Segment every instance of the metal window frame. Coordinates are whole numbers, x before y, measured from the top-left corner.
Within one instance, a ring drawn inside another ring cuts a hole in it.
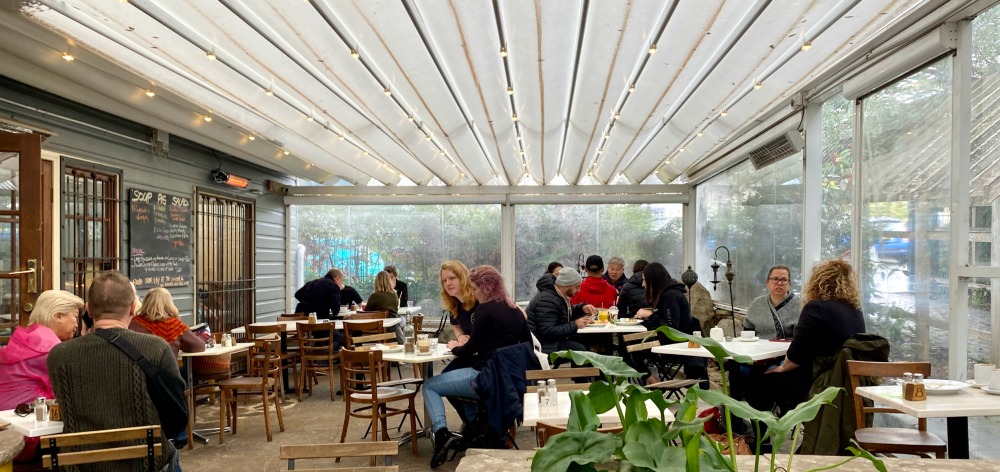
[[[60,239],[60,278],[63,288],[67,288],[67,281],[74,294],[86,300],[86,291],[88,277],[104,270],[122,270],[126,262],[123,257],[121,228],[121,211],[123,203],[122,180],[122,170],[89,162],[61,156],[60,189],[60,214],[61,218]],[[77,193],[76,179],[84,179],[85,185],[92,189],[96,182],[101,181],[105,182],[102,196],[98,197],[93,193]],[[88,199],[101,199],[104,208],[102,216],[89,215],[87,211]],[[67,213],[71,199],[82,199],[84,212]],[[78,221],[85,233],[82,258],[78,246]],[[91,256],[89,243],[99,241],[101,246],[100,251],[103,256]],[[90,223],[100,223],[103,227],[100,236],[90,230]],[[74,178],[74,185],[68,185],[67,178]],[[114,192],[110,197],[107,193],[108,188]]]

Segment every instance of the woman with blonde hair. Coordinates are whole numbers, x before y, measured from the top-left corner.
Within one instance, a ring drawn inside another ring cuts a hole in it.
[[[61,290],[48,290],[39,295],[29,318],[28,326],[15,328],[7,346],[0,348],[0,410],[14,409],[18,404],[33,402],[37,397],[55,398],[47,369],[47,357],[51,349],[59,343],[73,338],[78,326],[78,318],[85,305],[81,298],[69,292]],[[38,447],[38,438],[25,438],[25,447],[21,454],[15,458],[18,462],[35,460]]]
[[[148,291],[130,324],[129,328],[134,331],[157,336],[168,342],[175,353],[179,351],[190,352],[201,352],[205,350],[205,343],[196,335],[179,318],[179,313],[168,290],[161,287],[157,287]]]
[[[794,335],[783,363],[768,371],[751,390],[748,400],[751,405],[760,410],[770,410],[776,401],[780,403],[795,404],[805,400],[812,382],[813,359],[835,355],[849,338],[859,333],[864,333],[866,329],[856,274],[848,262],[841,260],[827,260],[815,266],[811,276],[804,289],[802,310],[794,329]]]
[[[450,322],[453,327],[458,345],[463,345],[467,342],[472,331],[472,317],[479,303],[473,295],[469,269],[461,262],[457,260],[449,260],[442,264],[440,270],[442,308],[450,314]]]
[[[389,273],[385,271],[381,271],[375,276],[374,291],[367,300],[365,308],[366,311],[387,311],[390,317],[395,317],[398,315],[399,301],[394,289]]]

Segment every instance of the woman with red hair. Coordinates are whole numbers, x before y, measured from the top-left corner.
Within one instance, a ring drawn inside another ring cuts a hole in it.
[[[525,316],[506,292],[501,274],[493,266],[480,266],[473,269],[469,276],[472,293],[479,304],[471,321],[471,332],[466,342],[450,341],[448,345],[454,355],[467,366],[451,370],[430,378],[424,384],[423,394],[425,410],[430,417],[435,437],[435,446],[430,467],[435,468],[445,461],[448,451],[447,443],[454,435],[447,429],[447,420],[442,397],[451,396],[478,398],[477,392],[472,388],[471,383],[495,350],[507,346],[531,341]],[[465,412],[464,418],[472,418],[476,414],[471,408]]]

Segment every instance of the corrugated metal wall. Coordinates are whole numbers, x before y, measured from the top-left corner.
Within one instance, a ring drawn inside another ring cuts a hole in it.
[[[121,170],[123,195],[129,188],[139,188],[185,196],[193,199],[197,187],[219,194],[229,194],[254,202],[256,211],[255,265],[257,286],[255,315],[258,320],[273,318],[285,311],[285,281],[289,279],[286,269],[285,212],[282,196],[259,190],[266,179],[274,180],[284,184],[294,184],[293,178],[221,155],[217,160],[211,149],[172,135],[169,140],[169,154],[154,154],[149,143],[151,139],[150,128],[63,99],[0,76],[0,117],[27,125],[52,131],[54,135],[43,144],[43,149],[73,158],[75,164],[86,161]],[[241,191],[214,184],[209,177],[210,171],[220,167],[228,172],[251,178],[250,190]],[[190,286],[171,288],[171,292],[185,322],[192,322],[195,287],[193,281]],[[128,255],[128,235],[127,207],[122,205],[120,238],[122,255]],[[57,254],[55,266],[59,266]]]

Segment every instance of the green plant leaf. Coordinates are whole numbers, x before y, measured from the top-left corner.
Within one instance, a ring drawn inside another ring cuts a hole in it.
[[[792,430],[801,424],[811,420],[818,414],[822,405],[830,403],[844,389],[836,387],[829,387],[806,401],[801,403],[793,409],[789,411],[781,418],[767,431],[766,436],[770,437],[774,450],[779,450],[782,444]]]
[[[622,425],[625,430],[627,430],[634,424],[638,422],[647,420],[648,416],[648,412],[646,407],[645,400],[642,395],[634,395],[628,396],[625,401],[625,407],[624,418],[622,418]]]
[[[729,407],[731,414],[743,419],[761,421],[770,428],[776,425],[778,420],[771,412],[762,412],[754,408],[744,401],[736,400],[720,391],[693,389],[699,398],[709,404],[716,406],[724,406]]]
[[[626,460],[636,467],[647,468],[655,470],[683,470],[685,453],[683,449],[669,444],[660,438],[665,434],[666,425],[656,420],[644,420],[635,423],[626,431],[622,452]]]
[[[571,391],[569,394],[571,406],[570,413],[567,423],[567,432],[594,431],[598,428],[600,421],[592,405],[589,397],[581,391]]]
[[[615,395],[615,388],[610,384],[603,380],[599,380],[591,384],[587,394],[597,414],[601,414],[615,408],[618,396]]]
[[[875,457],[871,453],[864,449],[853,439],[851,439],[851,443],[855,445],[846,448],[856,457],[862,458],[871,461],[873,466],[880,472],[887,472],[887,470],[884,461]]]
[[[748,356],[735,354],[727,350],[718,343],[710,338],[696,337],[675,329],[668,326],[660,326],[655,330],[664,334],[672,340],[679,342],[685,342],[691,339],[707,349],[720,364],[726,359],[730,358],[738,363],[751,364],[755,361]]]
[[[581,432],[567,432],[554,436],[548,440],[546,446],[538,450],[533,458],[531,468],[532,472],[563,472],[571,469],[571,464],[576,463],[582,465],[603,463],[611,459],[617,449],[621,447],[622,440],[618,435],[599,433],[595,431],[585,431]]]
[[[640,377],[644,374],[637,371],[624,362],[622,358],[615,356],[609,356],[590,352],[570,351],[558,351],[550,354],[550,361],[554,364],[556,359],[561,358],[567,358],[577,365],[581,365],[590,364],[598,368],[606,375],[614,377],[618,377],[635,378]]]

